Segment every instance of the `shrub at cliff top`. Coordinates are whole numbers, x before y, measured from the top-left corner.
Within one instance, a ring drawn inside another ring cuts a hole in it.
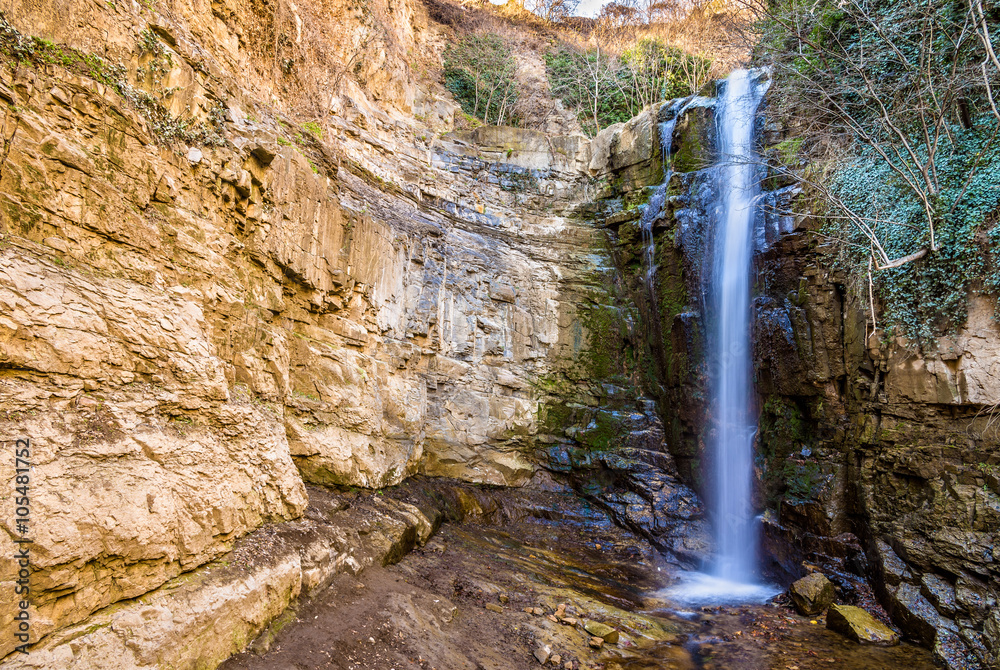
[[[582,51],[566,45],[545,55],[547,74],[553,94],[561,99],[564,105],[576,112],[586,131],[592,135],[612,124],[626,121],[639,113],[645,106],[657,101],[679,97],[695,92],[707,81],[712,61],[699,56],[688,54],[657,39],[641,39],[617,55],[595,48]]]
[[[510,48],[501,37],[492,33],[466,35],[455,44],[447,46],[444,52],[445,84],[466,113],[493,125],[517,125],[518,120],[514,110],[518,97],[516,74],[517,67]]]

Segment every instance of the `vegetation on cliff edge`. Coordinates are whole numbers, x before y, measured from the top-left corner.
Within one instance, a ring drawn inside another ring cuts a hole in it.
[[[641,38],[612,58],[598,46],[580,51],[565,45],[545,55],[547,73],[552,91],[570,109],[575,110],[585,130],[592,135],[607,126],[626,121],[641,112],[644,107],[654,102],[689,95],[706,84],[713,62],[707,57],[687,53],[656,38]]]
[[[446,46],[443,56],[445,84],[466,113],[494,125],[517,125],[516,103],[518,96],[516,77],[516,63],[507,44],[499,35],[492,33],[467,34],[455,44]]]
[[[826,224],[821,233],[837,241],[838,259],[868,304],[873,326],[923,340],[963,325],[969,292],[1000,293],[1000,268],[994,260],[1000,240],[1000,118],[995,99],[1000,86],[1000,38],[991,27],[1000,24],[1000,9],[979,0],[932,0],[920,4],[896,1],[777,0],[755,7],[761,17],[757,61],[772,66],[775,83],[771,116],[784,121],[791,134],[805,139],[800,157],[811,165],[805,172],[806,191],[819,195]]]

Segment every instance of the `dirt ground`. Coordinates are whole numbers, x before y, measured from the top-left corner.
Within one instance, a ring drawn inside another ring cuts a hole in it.
[[[543,667],[535,653],[547,660],[544,667],[594,670],[697,669],[780,669],[784,670],[891,669],[923,670],[935,667],[929,652],[906,644],[890,648],[863,647],[825,629],[823,618],[805,619],[783,606],[713,607],[687,612],[653,596],[677,571],[642,540],[612,525],[603,514],[573,497],[551,494],[544,500],[521,501],[521,514],[494,515],[490,522],[446,523],[426,545],[406,556],[396,565],[367,569],[358,576],[340,575],[329,587],[277,625],[248,651],[225,662],[223,670],[308,670],[326,668],[341,670],[518,670]],[[594,649],[583,626],[586,621],[604,622],[620,632],[619,641]]]

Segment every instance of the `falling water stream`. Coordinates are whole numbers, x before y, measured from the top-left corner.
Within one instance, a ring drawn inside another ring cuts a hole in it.
[[[655,260],[655,245],[653,233],[653,227],[657,219],[662,215],[671,173],[670,162],[664,158],[664,178],[662,183],[650,197],[649,201],[640,221],[640,227],[644,249],[644,286],[647,292],[647,297],[655,304],[654,282],[656,265]],[[659,133],[663,157],[669,156],[671,147],[673,132],[677,116],[659,124]]]
[[[711,278],[708,286],[710,315],[711,411],[714,427],[710,441],[714,494],[709,498],[717,554],[705,573],[688,573],[680,584],[670,589],[669,595],[675,599],[693,603],[763,601],[777,592],[757,582],[758,542],[752,503],[753,442],[757,421],[751,407],[752,393],[750,350],[750,276],[756,201],[760,193],[753,143],[756,112],[767,86],[751,71],[737,70],[723,84],[716,105],[719,162],[715,168],[719,194],[715,210]]]

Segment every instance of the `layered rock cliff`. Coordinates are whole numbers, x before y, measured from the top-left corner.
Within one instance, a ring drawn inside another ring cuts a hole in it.
[[[782,457],[798,491],[780,502],[771,527],[779,542],[791,536],[805,556],[833,556],[869,576],[892,619],[911,637],[932,648],[951,667],[997,667],[1000,643],[996,609],[998,578],[994,556],[1000,519],[1000,491],[996,472],[998,452],[993,417],[997,390],[993,370],[1000,341],[992,300],[970,297],[968,323],[952,337],[919,345],[872,328],[870,304],[861,291],[844,286],[809,242],[809,222],[804,220],[798,230],[777,246],[764,262],[772,291],[761,302],[758,346],[765,376],[760,388],[765,402],[762,438],[766,473],[776,477]],[[847,531],[856,535],[863,551],[858,555]]]
[[[704,552],[700,504],[678,480],[651,405],[628,375],[631,341],[604,234],[577,209],[590,198],[590,141],[504,127],[453,132],[454,105],[434,81],[420,78],[406,61],[437,54],[445,37],[420,4],[404,3],[24,3],[6,2],[2,27],[3,164],[0,170],[0,431],[4,444],[31,441],[30,533],[21,533],[5,499],[0,587],[12,593],[18,573],[13,541],[31,536],[31,640],[43,665],[74,649],[136,665],[157,664],[162,650],[225,629],[225,642],[181,663],[212,663],[239,649],[318,574],[344,566],[348,549],[305,543],[274,560],[284,575],[273,589],[232,588],[213,623],[210,592],[178,586],[206,581],[204,567],[263,524],[301,518],[309,501],[305,483],[383,488],[418,472],[502,485],[574,486],[688,561]],[[15,608],[4,608],[0,657],[14,650]],[[1,464],[4,481],[14,481],[13,456]],[[224,623],[242,609],[255,612],[237,626]],[[161,626],[163,613],[175,619],[173,634]],[[693,526],[695,541],[684,544],[684,526]]]
[[[204,656],[176,662],[210,665],[241,648],[290,602],[350,563],[359,539],[324,530],[323,492],[305,484],[383,488],[418,472],[492,484],[574,488],[688,566],[710,551],[697,495],[706,482],[703,261],[714,197],[712,99],[657,105],[594,139],[504,127],[454,131],[455,105],[419,64],[436,60],[448,36],[420,3],[404,2],[16,2],[0,0],[0,96],[5,104],[0,194],[0,440],[31,440],[32,637],[42,666],[85,648],[97,659],[121,652],[125,666],[157,665],[160,651],[198,639],[226,639]],[[831,565],[848,597],[856,576],[870,578],[897,624],[957,667],[996,664],[1000,641],[994,549],[1000,509],[992,373],[1000,338],[988,302],[973,302],[968,326],[954,337],[922,348],[872,329],[865,295],[828,266],[813,219],[764,215],[759,226],[755,350],[760,409],[758,489],[775,570],[797,575],[803,560]],[[273,522],[289,540],[249,577],[215,571],[238,539]],[[12,592],[17,573],[12,542],[20,536],[5,497],[0,588]],[[412,544],[428,534],[429,522],[411,508],[379,511]],[[655,243],[653,291],[644,283],[643,217]],[[794,197],[795,188],[768,174],[771,203]],[[3,457],[0,480],[14,481],[14,458]],[[654,213],[650,201],[669,171],[670,178]],[[780,127],[761,133],[766,146],[781,141]],[[14,609],[2,609],[2,629],[12,632]],[[14,650],[15,637],[3,635],[0,657]]]

